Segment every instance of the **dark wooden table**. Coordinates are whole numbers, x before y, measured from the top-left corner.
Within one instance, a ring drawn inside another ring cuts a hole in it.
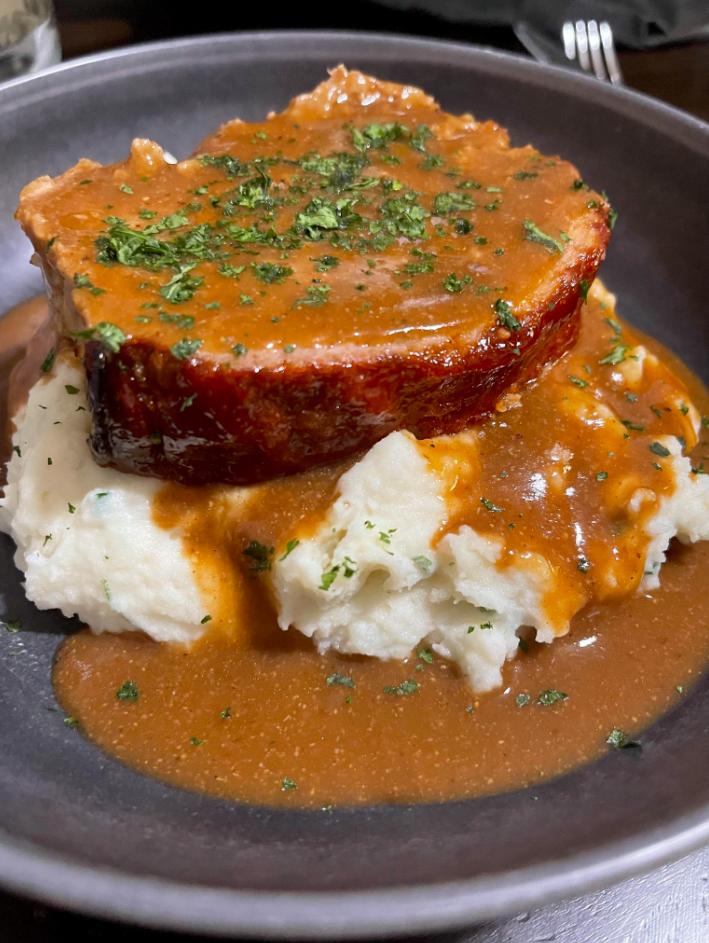
[[[673,939],[681,943],[705,943],[709,938],[709,851],[649,876],[572,903],[559,905],[461,933],[436,935],[437,943],[528,943],[554,940],[560,943],[658,943]],[[56,5],[65,59],[137,42],[220,31],[272,28],[273,10],[262,15],[246,4],[211,5],[208,14],[198,18],[195,7],[153,0],[149,3],[127,0],[106,4],[107,12],[98,17],[94,11],[103,5],[84,0],[57,0]],[[428,15],[395,13],[373,3],[356,0],[341,5],[311,1],[278,12],[278,29],[364,29],[466,41],[524,53],[510,29],[455,26]],[[0,942],[5,943],[83,943],[94,940],[103,943],[192,943],[205,938],[138,929],[71,914],[0,892]],[[709,121],[709,42],[692,42],[649,51],[620,51],[620,61],[627,85]]]

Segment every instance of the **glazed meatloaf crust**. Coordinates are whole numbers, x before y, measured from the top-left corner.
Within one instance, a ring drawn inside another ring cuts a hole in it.
[[[77,342],[88,377],[92,418],[91,446],[97,462],[131,472],[192,484],[243,484],[304,470],[365,449],[395,429],[409,429],[421,438],[460,431],[493,409],[502,396],[533,376],[575,341],[579,310],[606,250],[612,213],[605,199],[589,189],[569,162],[543,156],[531,147],[510,148],[506,132],[491,122],[451,116],[417,88],[381,82],[340,67],[319,87],[258,125],[233,120],[201,144],[194,158],[175,164],[152,141],[136,140],[128,160],[108,167],[84,160],[58,178],[40,178],[24,190],[17,216],[34,245],[49,287],[57,333]]]

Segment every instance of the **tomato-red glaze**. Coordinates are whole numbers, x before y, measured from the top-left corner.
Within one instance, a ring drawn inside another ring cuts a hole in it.
[[[166,164],[159,146],[135,141],[129,160],[106,168],[85,160],[56,180],[42,178],[25,189],[18,215],[43,263],[59,332],[80,335],[89,383],[94,457],[102,464],[186,483],[248,483],[316,466],[363,450],[396,428],[427,437],[460,431],[492,410],[500,397],[568,349],[578,331],[578,307],[603,258],[609,235],[609,205],[581,182],[574,166],[526,147],[512,150],[502,128],[446,114],[422,92],[337,69],[329,81],[261,124],[229,123],[198,149],[202,157]]]

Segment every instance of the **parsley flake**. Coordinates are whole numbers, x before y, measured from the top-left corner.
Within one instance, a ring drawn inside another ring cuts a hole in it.
[[[525,219],[523,225],[526,234],[524,239],[541,244],[548,252],[562,254],[564,246],[560,241],[545,233],[530,219]]]
[[[131,680],[126,680],[116,692],[116,697],[120,700],[126,700],[133,703],[139,700],[140,692],[135,681]]]
[[[400,696],[407,696],[419,692],[419,686],[417,682],[411,679],[409,679],[396,686],[386,686],[384,689],[384,693]]]

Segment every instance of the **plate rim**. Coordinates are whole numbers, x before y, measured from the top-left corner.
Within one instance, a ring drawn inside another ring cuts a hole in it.
[[[235,890],[134,875],[116,869],[88,865],[0,832],[0,887],[99,917],[126,920],[155,928],[207,932],[225,937],[236,932],[264,938],[358,938],[451,929],[595,891],[673,861],[709,843],[709,805],[652,831],[590,851],[490,877],[481,876],[457,882],[396,886],[380,890],[279,892]],[[27,104],[27,90],[41,101],[52,88],[64,93],[74,74],[90,82],[95,67],[129,65],[139,69],[143,60],[153,59],[156,68],[165,68],[165,54],[202,52],[205,63],[230,53],[249,43],[252,58],[259,43],[298,44],[326,52],[327,44],[353,44],[353,55],[379,44],[396,44],[403,53],[430,50],[432,57],[440,59],[441,51],[485,65],[488,72],[522,78],[540,87],[569,89],[577,99],[599,101],[617,112],[630,114],[688,147],[709,156],[709,123],[633,89],[619,88],[565,68],[538,63],[523,56],[475,44],[372,31],[308,30],[278,30],[210,34],[131,45],[70,60],[39,73],[19,77],[0,85],[0,115]],[[57,76],[66,80],[56,86]]]

